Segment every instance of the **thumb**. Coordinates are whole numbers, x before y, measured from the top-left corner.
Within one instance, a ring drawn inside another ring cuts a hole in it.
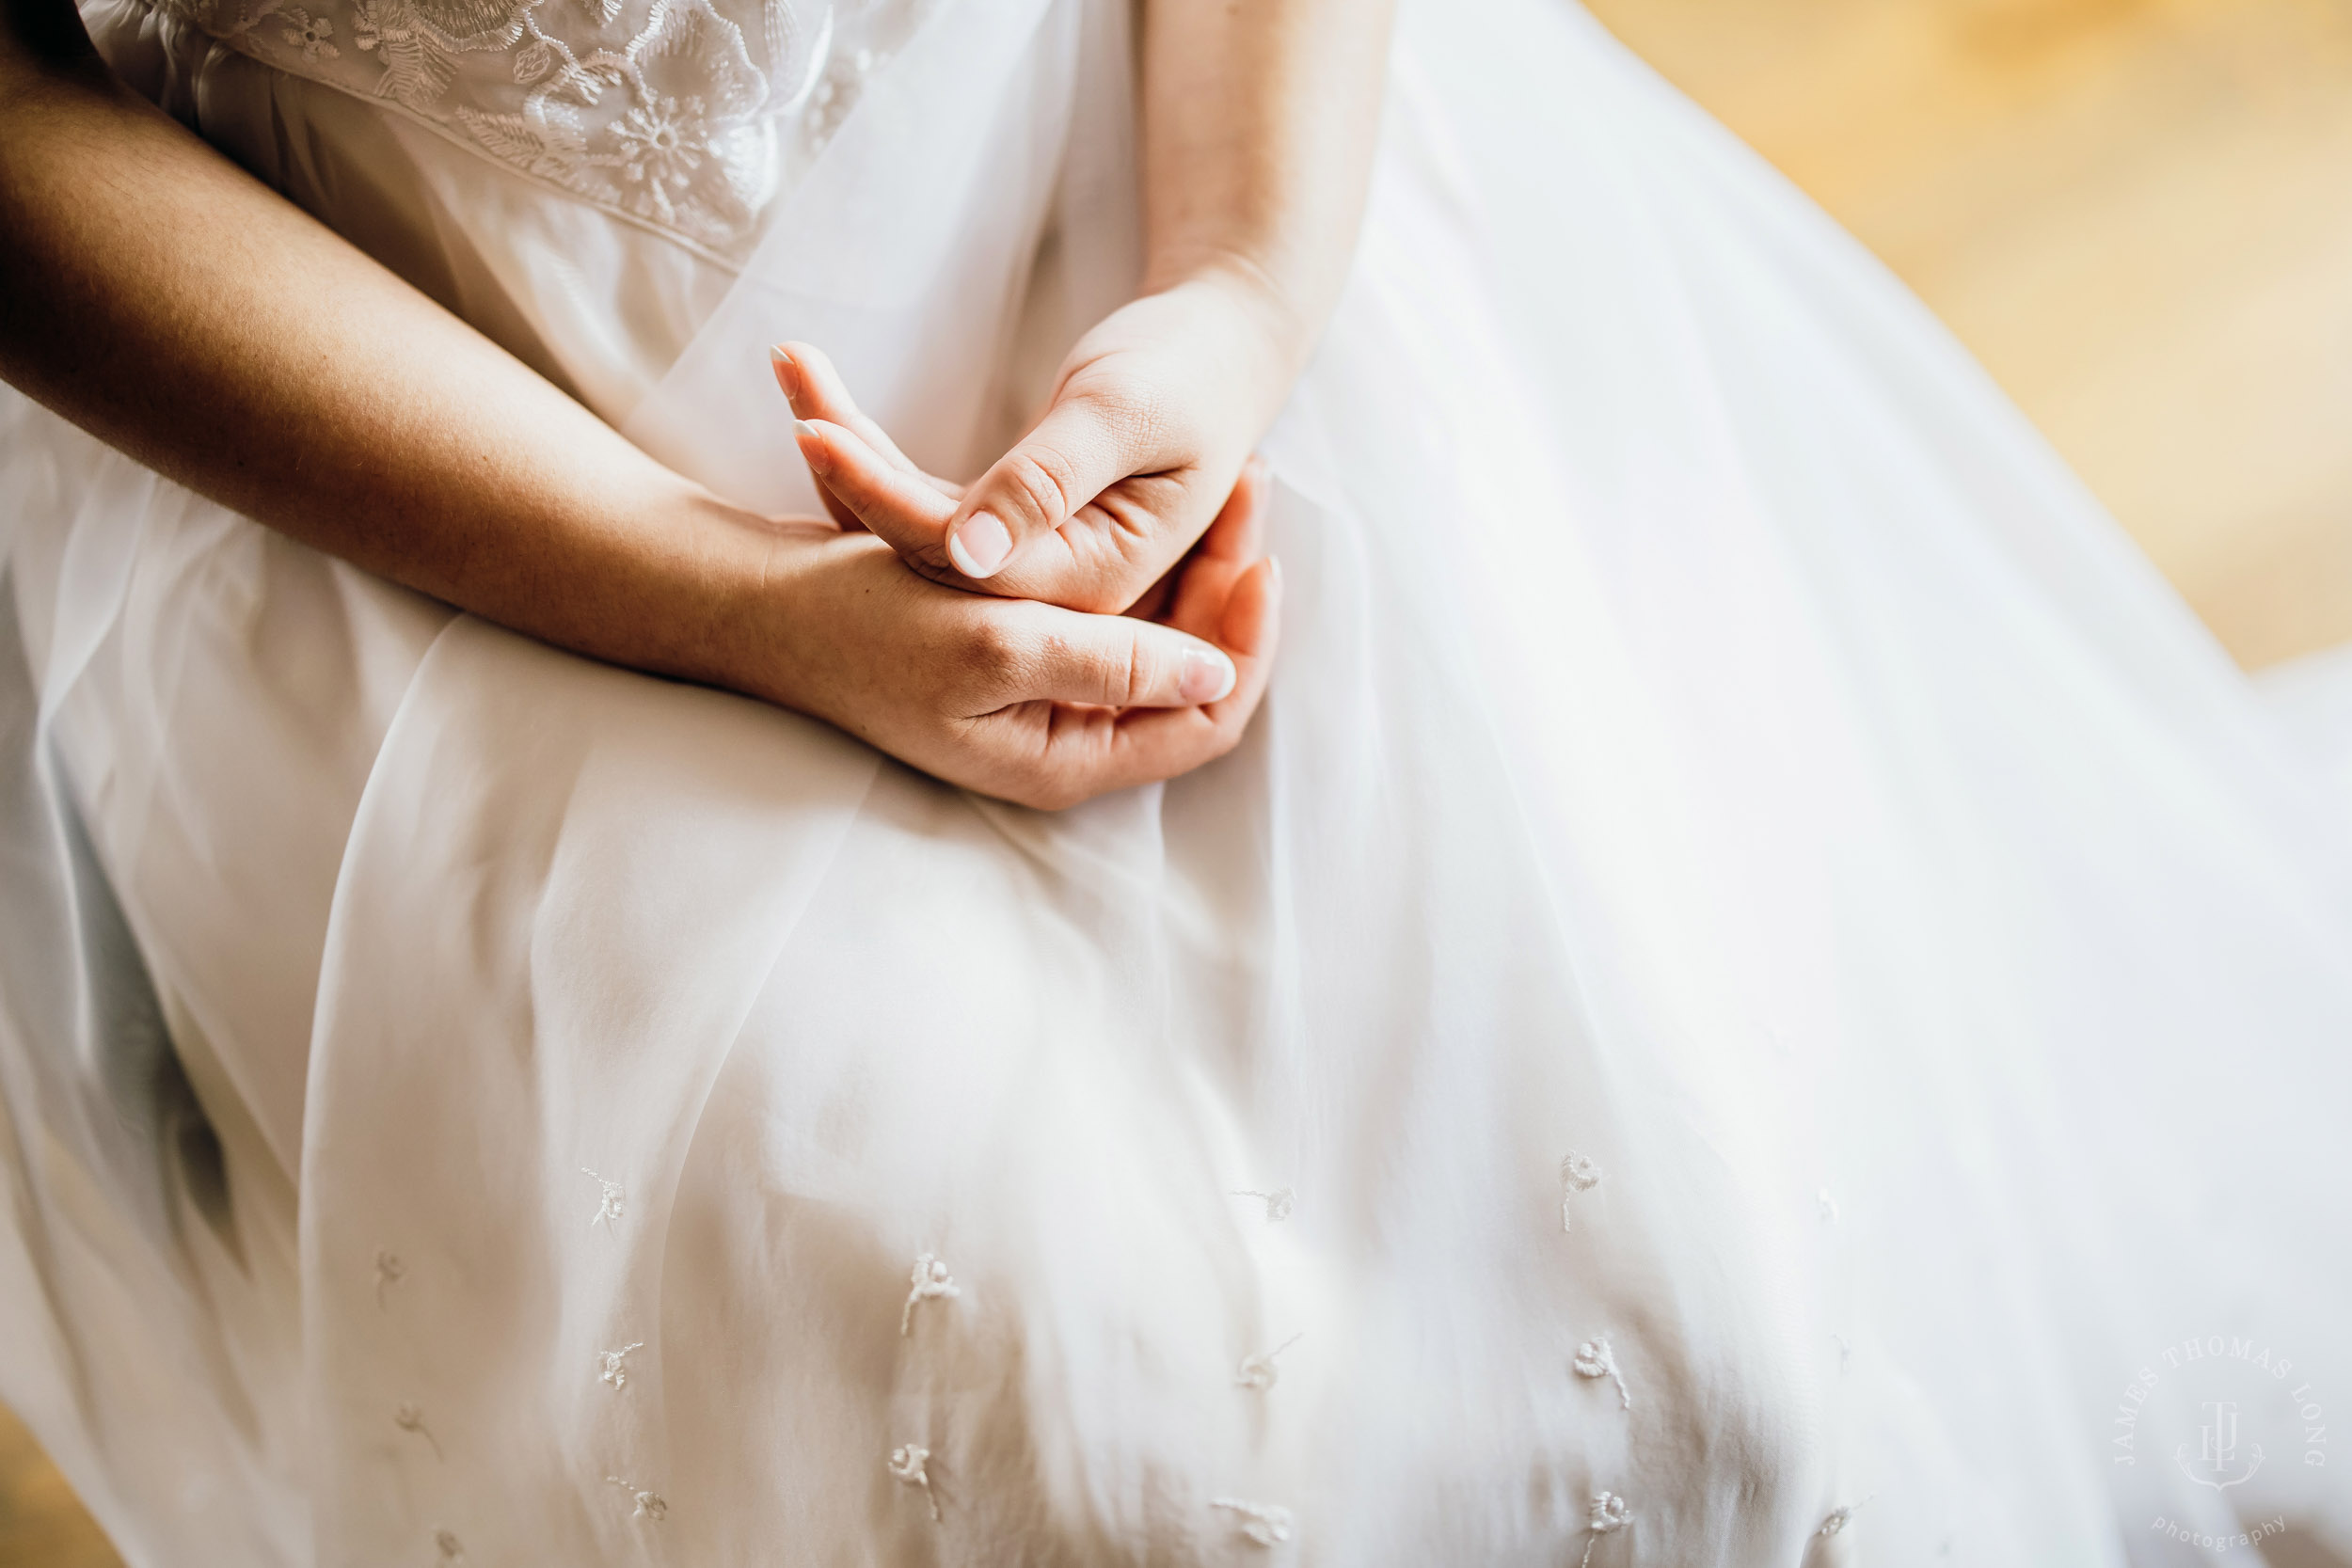
[[[1216,702],[1232,693],[1238,678],[1233,659],[1211,642],[1166,626],[1128,617],[1057,610],[1023,685],[1022,697],[1119,707],[1184,707]]]
[[[950,523],[946,546],[950,562],[967,578],[984,579],[997,573],[1033,540],[1056,531],[1112,483],[1150,467],[1155,454],[1146,445],[1152,421],[1137,417],[1103,393],[1064,389],[1040,423],[967,491]]]

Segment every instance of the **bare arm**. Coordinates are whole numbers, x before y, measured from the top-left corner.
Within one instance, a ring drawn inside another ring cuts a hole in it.
[[[235,166],[112,78],[64,0],[0,0],[0,375],[87,430],[214,499],[380,574],[565,646],[667,673],[717,680],[715,589],[759,557],[763,530],[646,456],[533,372]]]
[[[1393,0],[1148,0],[1144,9],[1143,116],[1149,293],[1202,278],[1231,283],[1264,313],[1267,346],[1279,357],[1263,418],[1270,420],[1326,324],[1356,246],[1384,87]]]
[[[1271,581],[1248,562],[1203,577],[1182,615],[1162,626],[977,598],[914,578],[877,541],[814,519],[770,521],[726,502],[654,461],[550,384],[123,87],[100,61],[69,0],[0,0],[0,377],[190,488],[320,548],[549,642],[631,666],[729,687],[822,717],[939,777],[1029,803],[1055,804],[1184,771],[1232,747],[1259,698],[1274,630]],[[1252,502],[1226,536],[1237,548],[1255,538]]]

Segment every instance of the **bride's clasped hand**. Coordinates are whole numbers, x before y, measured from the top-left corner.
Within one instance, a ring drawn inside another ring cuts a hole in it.
[[[1028,433],[968,488],[922,471],[859,406],[821,348],[793,341],[770,350],[777,383],[789,404],[801,451],[839,532],[811,523],[778,531],[779,565],[802,609],[772,630],[792,645],[761,664],[781,673],[771,700],[823,718],[938,777],[1025,804],[1050,808],[1191,770],[1236,745],[1263,693],[1279,626],[1279,571],[1263,543],[1269,480],[1249,451],[1296,371],[1279,307],[1243,288],[1197,278],[1145,296],[1111,314],[1071,351],[1044,412]]]
[[[1232,749],[1263,698],[1279,629],[1279,572],[1263,546],[1268,484],[1263,463],[1239,463],[1204,531],[1177,531],[1198,483],[1147,475],[1117,514],[1139,562],[1183,539],[1141,594],[1125,594],[1119,615],[972,590],[931,567],[920,551],[965,493],[914,467],[882,429],[858,411],[820,351],[797,343],[771,350],[778,380],[802,420],[802,447],[842,529],[809,520],[778,525],[764,578],[788,600],[790,612],[751,617],[739,668],[766,672],[740,684],[773,702],[822,718],[934,776],[1024,804],[1049,809],[1185,772]],[[1107,590],[1119,580],[1082,541],[1064,559],[1097,568],[1093,580]]]
[[[1269,288],[1202,272],[1145,294],[1105,316],[1066,356],[1043,412],[1025,435],[966,489],[921,472],[855,404],[827,358],[810,344],[787,343],[771,351],[778,379],[799,422],[800,447],[836,521],[869,529],[895,546],[915,570],[943,582],[1090,611],[1120,612],[1149,606],[1226,501],[1252,450],[1288,395],[1312,342],[1302,314]]]

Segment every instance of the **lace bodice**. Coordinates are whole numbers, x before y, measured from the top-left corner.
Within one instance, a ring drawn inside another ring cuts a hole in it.
[[[787,169],[813,154],[845,116],[864,80],[912,30],[925,0],[154,0],[158,9],[268,65],[377,102],[512,169],[681,240],[727,262],[739,261]]]

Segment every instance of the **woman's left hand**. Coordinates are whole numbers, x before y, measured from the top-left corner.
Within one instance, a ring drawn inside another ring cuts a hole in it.
[[[1163,581],[1216,515],[1295,374],[1278,309],[1245,283],[1209,276],[1138,299],[1104,319],[1072,350],[1045,413],[1031,431],[973,485],[961,488],[921,472],[856,407],[822,353],[798,342],[774,350],[775,374],[798,419],[799,444],[837,521],[869,529],[891,544],[917,572],[955,586],[1099,612],[1127,611]]]

